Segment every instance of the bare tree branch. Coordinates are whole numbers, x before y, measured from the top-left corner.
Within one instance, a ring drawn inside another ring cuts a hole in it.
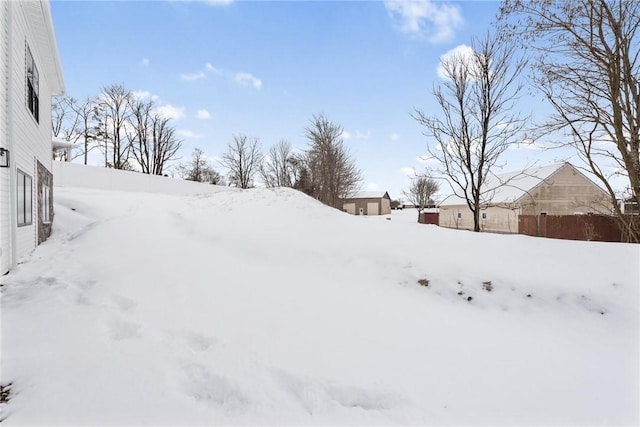
[[[427,175],[422,176],[418,176],[412,179],[412,183],[408,190],[403,192],[403,194],[410,203],[414,205],[418,212],[418,220],[419,222],[421,212],[430,205],[434,203],[433,196],[439,191],[439,183],[434,179]]]
[[[636,205],[640,203],[640,65],[640,41],[637,36],[640,19],[640,2],[623,0],[568,0],[564,2],[505,0],[501,9],[501,22],[505,33],[533,51],[536,59],[533,68],[533,82],[556,111],[545,126],[549,131],[569,131],[574,150],[610,195],[612,207],[622,229],[627,230],[630,241],[640,242],[640,223],[620,209],[619,198]],[[613,179],[621,177],[629,184],[622,195],[614,189]]]
[[[305,130],[305,135],[310,144],[309,148],[306,154],[306,166],[308,170],[312,195],[325,204],[337,208],[341,208],[341,200],[357,189],[362,181],[361,174],[350,154],[343,144],[342,135],[343,131],[342,127],[329,121],[324,114],[312,118],[311,123]]]
[[[299,163],[292,151],[291,144],[285,140],[280,140],[277,144],[270,147],[268,155],[264,157],[260,169],[260,174],[264,184],[268,187],[293,187],[298,177],[298,167]]]
[[[256,138],[251,139],[244,135],[235,135],[232,142],[227,145],[227,152],[222,155],[221,164],[229,170],[229,179],[230,183],[240,188],[246,189],[254,186],[254,176],[259,170],[263,157],[261,152],[259,140]]]
[[[224,179],[210,164],[207,160],[204,151],[196,147],[193,152],[191,161],[186,164],[182,164],[178,166],[178,171],[184,179],[197,182],[202,182],[217,185],[225,185]]]
[[[429,155],[438,160],[441,168],[439,172],[448,177],[453,191],[459,197],[465,200],[474,217],[474,231],[480,231],[480,211],[482,205],[489,202],[495,189],[486,188],[485,183],[493,169],[497,166],[501,156],[511,145],[519,142],[526,120],[512,111],[523,85],[517,80],[526,64],[523,59],[516,59],[515,45],[503,41],[496,35],[487,35],[472,42],[473,54],[469,57],[455,55],[443,60],[441,64],[446,77],[444,81],[434,88],[434,96],[443,113],[438,117],[428,116],[418,109],[413,117],[426,128],[425,134],[436,142],[428,147]]]

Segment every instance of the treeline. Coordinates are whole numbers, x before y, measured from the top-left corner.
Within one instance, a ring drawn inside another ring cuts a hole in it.
[[[104,88],[99,95],[80,100],[70,97],[54,98],[52,106],[52,136],[78,144],[78,149],[75,157],[82,157],[84,164],[87,164],[89,152],[95,149],[101,149],[105,167],[127,170],[137,170],[147,174],[162,175],[169,161],[174,160],[183,142],[178,139],[170,118],[163,116],[157,109],[154,100],[137,96],[122,85],[112,85]]]
[[[342,137],[343,127],[332,122],[324,115],[313,116],[310,123],[305,129],[305,138],[308,143],[307,150],[296,152],[289,141],[282,140],[275,144],[264,154],[258,138],[251,138],[243,134],[235,135],[218,163],[229,171],[227,176],[228,184],[240,188],[253,188],[258,180],[267,187],[288,187],[297,189],[330,206],[341,208],[341,199],[358,189],[362,180],[362,175],[348,149],[344,146]],[[178,167],[181,173],[186,179],[220,185],[225,185],[225,179],[206,158],[202,149],[196,148],[193,153],[191,161]]]
[[[296,152],[289,141],[282,140],[275,144],[264,155],[259,139],[240,134],[234,135],[217,164],[228,170],[226,177],[217,171],[203,150],[197,147],[188,161],[177,164],[176,170],[183,179],[219,185],[229,185],[245,189],[254,187],[258,181],[267,187],[289,187],[297,189],[330,206],[341,208],[340,200],[359,188],[362,176],[342,138],[343,128],[322,114],[313,117],[304,132],[308,145],[307,150]],[[138,96],[121,85],[112,85],[102,89],[99,95],[80,100],[70,97],[54,98],[52,106],[52,129],[54,137],[75,143],[77,148],[72,159],[80,158],[87,165],[91,150],[99,150],[101,158],[105,167],[126,170],[133,170],[148,174],[161,175],[166,173],[170,162],[178,160],[182,141],[176,137],[176,130],[170,119],[160,113],[153,99]],[[64,157],[67,153],[54,153],[54,156]],[[58,160],[73,160],[64,158]]]

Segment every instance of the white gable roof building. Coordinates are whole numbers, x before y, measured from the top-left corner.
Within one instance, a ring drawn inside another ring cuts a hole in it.
[[[497,232],[518,233],[518,215],[564,215],[598,213],[611,214],[611,208],[607,193],[590,180],[570,163],[561,163],[522,171],[492,176],[488,178],[484,189],[485,194],[481,209],[481,226],[483,230]],[[452,194],[441,202],[439,222],[441,226],[464,229],[473,229],[473,216],[464,199]]]

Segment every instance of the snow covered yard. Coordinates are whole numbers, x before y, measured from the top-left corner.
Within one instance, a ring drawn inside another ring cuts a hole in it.
[[[54,234],[7,276],[2,277],[2,384],[12,383],[10,402],[1,406],[6,425],[363,425],[382,424],[635,425],[639,424],[639,326],[640,246],[538,239],[524,236],[479,234],[416,224],[417,212],[392,212],[391,219],[348,216],[289,189],[261,189],[194,196],[169,196],[56,187]]]

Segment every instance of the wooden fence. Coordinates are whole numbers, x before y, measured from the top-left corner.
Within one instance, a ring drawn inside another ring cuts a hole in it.
[[[435,212],[422,212],[419,218],[419,222],[423,224],[432,224],[439,225],[439,213]]]
[[[627,241],[626,236],[620,229],[614,217],[605,215],[520,215],[518,222],[518,230],[519,234],[542,237],[575,240],[618,242],[623,242]]]

